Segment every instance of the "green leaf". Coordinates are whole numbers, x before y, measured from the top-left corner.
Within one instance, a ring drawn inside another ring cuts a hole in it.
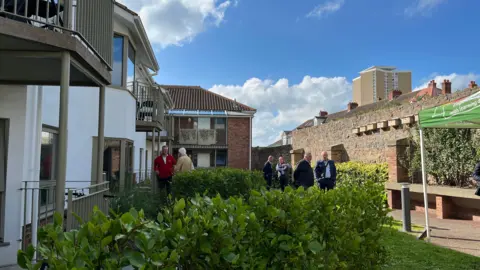
[[[131,265],[139,268],[144,266],[146,262],[144,256],[140,252],[134,251],[130,251],[125,254],[127,258]]]
[[[63,216],[58,213],[59,212],[54,212],[54,225],[55,227],[60,226],[64,225],[63,224]]]
[[[310,242],[308,246],[311,251],[315,254],[316,254],[322,251],[323,249],[323,248],[322,244],[317,241],[313,241],[311,242]]]
[[[129,212],[130,212],[130,213],[134,219],[138,219],[138,213],[135,208],[131,208]]]
[[[160,213],[158,213],[157,217],[157,221],[160,223],[162,223],[164,219],[163,215]]]
[[[111,235],[110,235],[106,236],[106,237],[102,239],[101,244],[102,248],[103,248],[110,244],[112,241],[113,240]]]
[[[27,254],[23,251],[22,250],[18,250],[17,255],[17,262],[18,266],[19,266],[23,269],[28,269],[30,264],[31,263],[27,263],[27,261],[30,262],[27,258],[28,257]]]
[[[238,260],[240,256],[238,254],[230,253],[226,256],[224,256],[224,258],[227,262],[235,264]]]
[[[182,198],[178,201],[177,201],[174,207],[174,214],[178,214],[185,208],[186,204],[184,199]]]

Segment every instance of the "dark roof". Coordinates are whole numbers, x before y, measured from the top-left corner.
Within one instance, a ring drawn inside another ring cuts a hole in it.
[[[255,109],[210,91],[202,88],[199,86],[164,85],[159,85],[161,87],[169,92],[174,104],[173,109],[198,110],[207,110],[230,111],[257,111]]]
[[[300,125],[296,127],[296,129],[300,129],[308,127],[313,126],[313,121],[314,123],[313,119],[309,119]]]
[[[290,130],[286,130],[284,131],[285,135],[289,136],[287,135],[291,135],[292,131]]]

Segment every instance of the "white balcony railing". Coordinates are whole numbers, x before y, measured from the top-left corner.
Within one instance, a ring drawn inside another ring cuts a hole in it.
[[[182,144],[207,145],[212,145],[217,143],[217,131],[214,129],[180,129],[179,139],[179,143]]]

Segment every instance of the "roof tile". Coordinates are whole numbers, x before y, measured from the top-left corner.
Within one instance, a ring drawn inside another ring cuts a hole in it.
[[[174,105],[174,109],[197,110],[237,111],[255,111],[257,110],[248,106],[205,89],[199,86],[166,85],[160,85],[160,87],[168,91],[172,98]]]

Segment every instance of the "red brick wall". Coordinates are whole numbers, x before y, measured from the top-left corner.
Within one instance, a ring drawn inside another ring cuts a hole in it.
[[[250,118],[228,118],[227,121],[227,129],[228,159],[228,167],[244,169],[249,169],[250,142],[251,130],[250,122]]]

